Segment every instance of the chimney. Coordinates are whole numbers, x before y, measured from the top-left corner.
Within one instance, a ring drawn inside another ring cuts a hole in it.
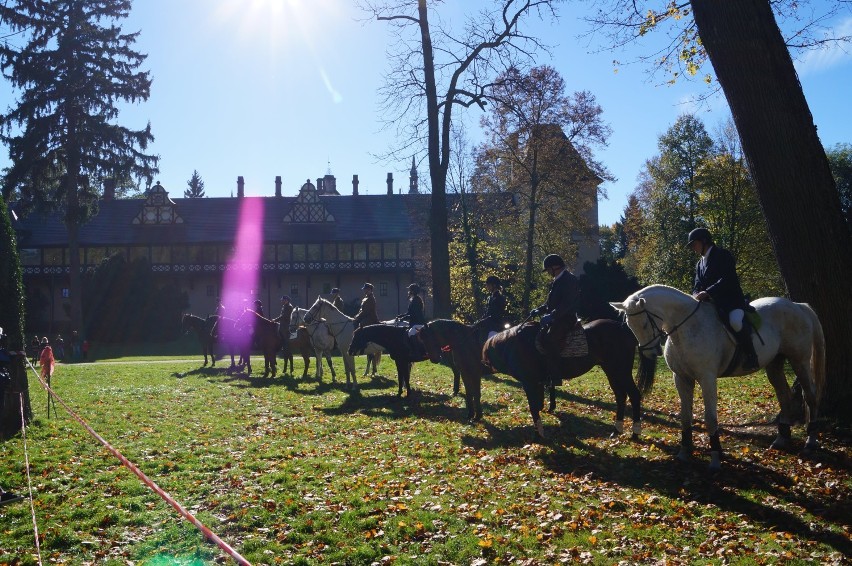
[[[275,179],[275,196],[277,197],[281,197],[282,195],[282,183],[281,176],[276,176]]]
[[[393,176],[391,172],[387,172],[387,194],[389,195],[393,195]]]
[[[237,181],[237,198],[242,198],[245,196],[244,193],[244,177],[242,176],[238,176]]]
[[[339,195],[336,189],[336,179],[333,175],[329,173],[324,176],[323,180],[323,185],[325,194],[334,195]]]
[[[353,196],[357,196],[359,195],[358,188],[359,182],[358,175],[354,173],[352,181],[353,191]]]
[[[115,199],[116,182],[114,178],[109,178],[104,180],[104,186],[103,201],[111,201]]]
[[[317,194],[321,195],[325,193],[324,182],[323,178],[317,178],[316,189],[317,187]]]

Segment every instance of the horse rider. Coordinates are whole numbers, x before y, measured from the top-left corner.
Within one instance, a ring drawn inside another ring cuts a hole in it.
[[[498,333],[504,330],[506,302],[505,298],[502,294],[502,284],[500,280],[497,276],[491,275],[486,278],[485,284],[488,294],[484,317],[479,320],[474,324],[480,342],[484,343],[492,332]]]
[[[547,376],[551,384],[556,385],[561,384],[561,354],[568,333],[577,325],[576,305],[579,294],[579,280],[568,270],[562,257],[556,254],[550,254],[543,261],[543,270],[553,277],[546,302],[529,313],[531,317],[541,315],[541,327],[538,338],[545,352],[547,371]]]
[[[408,294],[409,302],[407,312],[397,316],[395,320],[402,321],[407,321],[409,324],[409,336],[414,336],[419,328],[426,324],[423,299],[419,296],[421,290],[418,284],[413,283],[408,286]]]
[[[344,307],[344,302],[340,295],[340,289],[335,287],[331,289],[332,300],[331,301],[334,306],[343,313]]]
[[[750,334],[750,326],[744,316],[747,305],[736,270],[736,264],[733,255],[727,250],[715,245],[711,233],[705,228],[697,228],[689,232],[687,246],[701,257],[696,265],[692,296],[699,301],[712,301],[723,320],[727,320],[744,355],[743,370],[758,370],[759,365]]]
[[[377,306],[373,291],[374,287],[371,283],[367,282],[361,287],[364,292],[364,296],[361,302],[359,311],[354,318],[354,327],[356,328],[380,323],[377,313]]]
[[[291,303],[291,298],[287,295],[282,295],[280,299],[281,303],[281,310],[280,315],[273,320],[277,322],[283,326],[289,327],[291,316],[293,311],[295,307]]]

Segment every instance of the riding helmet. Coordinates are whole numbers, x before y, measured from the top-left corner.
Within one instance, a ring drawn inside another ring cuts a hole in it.
[[[289,302],[291,301],[290,297],[288,295],[284,295],[281,297],[281,301],[285,301],[285,300]]]
[[[544,259],[543,264],[543,271],[547,271],[549,269],[553,267],[565,267],[565,263],[562,257],[556,254],[550,254]]]
[[[685,247],[689,247],[694,241],[700,241],[706,243],[712,243],[713,239],[711,234],[708,229],[701,227],[703,228],[696,228],[691,231],[688,236],[688,241]]]
[[[331,290],[331,294],[338,294],[339,292],[339,288],[332,288]]]
[[[421,289],[420,288],[418,284],[414,283],[413,283],[408,286],[409,293],[410,292],[414,294],[419,294]]]
[[[496,287],[501,287],[501,282],[500,280],[497,276],[491,275],[486,278],[485,284],[486,282],[486,285],[492,285]]]
[[[372,284],[367,282],[367,283],[364,284],[361,289],[364,290],[368,289],[372,290],[373,289],[373,285]]]

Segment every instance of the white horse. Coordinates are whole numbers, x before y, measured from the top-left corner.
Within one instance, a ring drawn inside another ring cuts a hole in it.
[[[354,319],[344,314],[330,302],[318,296],[314,304],[306,311],[304,320],[309,323],[315,320],[324,319],[327,324],[332,335],[336,341],[343,359],[346,376],[347,387],[357,389],[357,385],[354,358],[348,354],[348,347],[351,343],[354,330]],[[350,386],[350,376],[352,381]]]
[[[694,390],[696,381],[701,388],[705,409],[704,414],[711,447],[711,470],[719,470],[721,453],[717,415],[717,378],[727,376],[743,376],[758,370],[744,370],[734,337],[719,320],[715,307],[710,303],[697,301],[691,296],[671,287],[660,285],[652,285],[634,293],[620,303],[610,304],[627,315],[627,322],[640,344],[640,352],[647,357],[655,356],[665,337],[664,357],[672,372],[681,403],[680,415],[682,431],[679,459],[688,461],[692,452],[692,430]],[[752,337],[761,368],[765,368],[769,380],[775,390],[781,409],[777,437],[771,446],[776,449],[787,448],[790,443],[790,428],[794,411],[791,391],[784,373],[784,361],[788,360],[802,385],[808,409],[806,453],[818,447],[815,422],[819,397],[825,382],[825,341],[821,325],[815,313],[809,305],[775,297],[758,299],[752,303],[760,317],[759,330]]]
[[[291,314],[290,324],[289,329],[291,333],[297,331],[299,327],[305,327],[310,337],[310,341],[315,351],[316,363],[315,376],[317,380],[321,381],[323,375],[322,358],[325,357],[328,361],[330,370],[332,374],[332,381],[336,382],[336,375],[331,362],[330,356],[334,348],[335,341],[328,325],[325,321],[319,319],[310,323],[305,320],[308,311],[299,307],[295,307]]]

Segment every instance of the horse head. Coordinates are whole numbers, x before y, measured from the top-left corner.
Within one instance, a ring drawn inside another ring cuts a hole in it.
[[[439,342],[435,331],[427,324],[417,330],[416,337],[423,345],[429,358],[432,363],[440,363],[442,356],[442,346]]]
[[[313,322],[315,318],[321,318],[322,316],[323,303],[327,303],[328,302],[318,296],[314,304],[305,312],[304,317],[304,322],[309,323]]]

